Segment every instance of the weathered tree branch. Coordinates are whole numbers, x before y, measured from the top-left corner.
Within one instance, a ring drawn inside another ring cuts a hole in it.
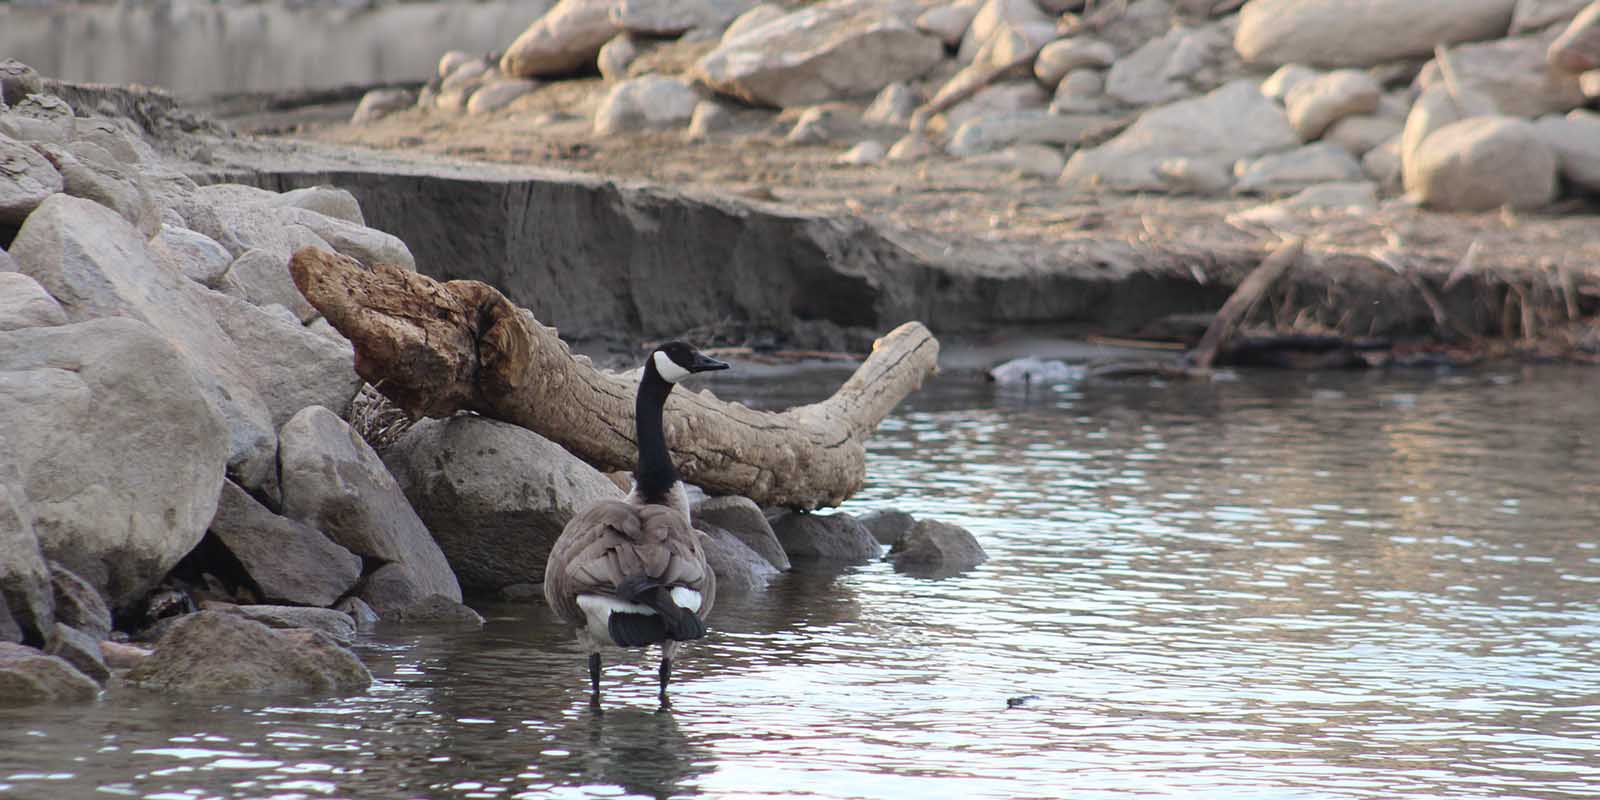
[[[595,370],[584,357],[575,357],[555,333],[488,285],[475,281],[440,282],[395,266],[379,265],[369,270],[347,257],[311,247],[295,252],[289,267],[299,291],[356,347],[356,372],[413,416],[444,417],[465,409],[538,432],[601,470],[631,469],[637,459],[633,424],[634,378]],[[863,486],[865,439],[889,411],[936,370],[938,342],[923,325],[911,321],[878,340],[871,355],[830,399],[775,414],[721,401],[707,391],[678,390],[669,397],[666,434],[683,478],[715,494],[741,494],[763,505],[811,509],[838,505]]]

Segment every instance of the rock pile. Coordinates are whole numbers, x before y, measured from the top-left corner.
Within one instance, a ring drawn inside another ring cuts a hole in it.
[[[1248,3],[1141,0],[1113,4],[1032,0],[829,0],[796,8],[741,0],[695,3],[637,3],[626,0],[561,0],[496,58],[448,54],[418,104],[431,110],[487,112],[547,81],[599,70],[609,84],[593,107],[595,135],[687,128],[687,140],[779,134],[788,145],[836,148],[838,163],[856,165],[950,157],[1032,179],[1053,178],[1078,189],[1278,197],[1330,185],[1295,201],[1303,206],[1408,193],[1431,209],[1458,210],[1543,206],[1562,194],[1596,191],[1588,165],[1600,156],[1600,141],[1575,135],[1594,118],[1583,108],[1600,98],[1600,4],[1591,0],[1477,0],[1444,4],[1425,0],[1252,0]],[[728,103],[782,111],[766,125],[740,125],[726,112]],[[820,135],[812,108],[857,122]],[[677,58],[641,59],[640,53],[674,46]]]
[[[327,186],[280,194],[242,185],[197,186],[151,130],[98,104],[73,105],[29,68],[9,61],[0,70],[0,387],[0,639],[8,643],[4,704],[86,694],[80,688],[110,678],[109,661],[127,667],[148,652],[113,640],[161,637],[156,656],[189,648],[240,663],[259,663],[269,655],[193,644],[203,626],[172,626],[170,617],[205,603],[279,604],[290,608],[272,618],[313,620],[312,610],[356,624],[346,613],[310,608],[359,603],[389,614],[434,597],[462,599],[456,576],[407,499],[365,442],[339,417],[363,384],[354,371],[352,347],[301,298],[286,269],[293,249],[313,245],[363,259],[411,266],[411,253],[400,239],[367,227],[353,195]],[[310,661],[338,661],[339,640],[281,637],[272,641]],[[338,689],[352,682],[341,678],[304,684]]]

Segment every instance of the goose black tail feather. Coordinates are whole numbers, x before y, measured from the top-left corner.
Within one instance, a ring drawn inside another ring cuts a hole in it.
[[[660,633],[646,644],[658,642],[667,639],[686,641],[703,637],[706,633],[705,625],[695,612],[677,605],[671,596],[671,588],[654,579],[643,576],[633,576],[618,583],[616,591],[619,598],[651,608],[658,616],[612,613],[608,627],[614,641],[623,646],[641,646],[630,644],[625,644],[617,638],[618,617],[633,617],[652,622]],[[625,625],[643,628],[646,624],[630,619]]]
[[[642,647],[665,641],[668,637],[668,632],[661,616],[654,614],[643,614],[620,612],[612,612],[608,619],[608,633],[615,644],[622,647]]]

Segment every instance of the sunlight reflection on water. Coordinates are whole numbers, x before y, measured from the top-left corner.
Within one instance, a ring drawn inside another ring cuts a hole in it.
[[[1593,372],[1551,369],[1494,375],[1259,375],[1217,386],[1114,384],[1021,398],[966,384],[933,386],[885,423],[871,445],[870,485],[846,510],[897,507],[969,527],[992,559],[960,577],[912,579],[881,563],[848,568],[803,563],[759,595],[719,600],[712,638],[680,658],[674,712],[657,713],[648,661],[607,668],[607,713],[589,714],[580,653],[539,607],[487,606],[484,632],[389,633],[360,644],[380,683],[359,697],[187,704],[124,689],[95,707],[17,712],[0,729],[0,796],[281,797],[1025,797],[1388,798],[1405,796],[1587,798],[1600,796],[1600,538]],[[1008,710],[1007,697],[1038,696]]]

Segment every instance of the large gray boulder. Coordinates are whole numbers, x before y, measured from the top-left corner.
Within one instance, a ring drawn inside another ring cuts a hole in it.
[[[917,520],[907,512],[891,509],[880,509],[863,515],[857,519],[873,534],[875,539],[881,543],[892,547],[909,533],[917,525]]]
[[[570,73],[593,64],[600,47],[623,29],[611,16],[618,0],[561,0],[515,39],[506,50],[499,63],[500,72],[512,77],[536,77]]]
[[[1573,185],[1591,192],[1600,192],[1600,113],[1580,109],[1563,116],[1544,117],[1535,123],[1536,129],[1542,140],[1553,149],[1557,156],[1561,176]]]
[[[1150,41],[1115,62],[1107,72],[1104,90],[1107,95],[1126,105],[1141,106],[1162,104],[1189,96],[1194,93],[1187,81],[1192,72],[1175,66],[1175,60],[1199,45],[1202,55],[1210,50],[1207,38],[1189,30],[1174,28],[1165,35]],[[1223,43],[1219,40],[1213,44],[1220,47]]]
[[[1495,38],[1506,33],[1516,0],[1456,0],[1444,4],[1435,0],[1252,0],[1242,8],[1233,46],[1248,63],[1278,65],[1298,63],[1329,67],[1366,66],[1429,54],[1436,45]]]
[[[960,61],[977,64],[981,68],[997,67],[1013,61],[1030,50],[1036,52],[1055,37],[1056,19],[1044,11],[1035,0],[982,0],[976,13],[967,27],[959,45],[957,56]]]
[[[1484,94],[1492,100],[1501,113],[1514,116],[1531,117],[1570,110],[1585,105],[1586,99],[1581,89],[1578,75],[1552,67],[1545,59],[1548,36],[1525,36],[1457,46],[1449,51],[1449,58],[1458,86]],[[1417,83],[1425,88],[1443,84],[1442,73],[1436,60],[1428,63],[1418,76]]]
[[[488,593],[517,582],[541,582],[551,547],[573,515],[599,501],[622,498],[622,492],[606,477],[554,443],[521,427],[481,417],[466,415],[418,422],[385,452],[385,463],[450,563],[464,590]]]
[[[169,693],[195,695],[246,693],[311,693],[360,691],[371,684],[371,675],[357,658],[327,635],[313,631],[277,631],[240,615],[204,610],[178,620],[160,640],[155,651],[125,676],[130,684]]]
[[[312,606],[330,606],[351,589],[362,575],[361,558],[331,541],[320,532],[297,521],[276,515],[231,481],[223,484],[216,513],[208,529],[239,562],[266,600]]]
[[[1230,168],[1235,161],[1298,146],[1300,141],[1281,108],[1261,94],[1252,81],[1234,81],[1200,98],[1182,101],[1149,111],[1125,131],[1099,147],[1078,150],[1068,162],[1061,179],[1064,184],[1085,188],[1099,187],[1123,190],[1160,190],[1166,185],[1156,171],[1163,161],[1176,157],[1204,160]]]
[[[39,283],[29,276],[21,273],[0,271],[0,331],[5,331],[31,327],[61,325],[67,322],[65,311],[61,306]]]
[[[0,434],[0,612],[9,618],[3,622],[15,622],[22,637],[33,642],[43,642],[54,626],[54,602],[48,567],[40,550],[33,523],[33,512],[26,493],[26,483],[20,469],[20,453],[11,450],[12,441]]]
[[[1522,209],[1543,207],[1556,198],[1558,161],[1552,148],[1543,140],[1533,124],[1518,118],[1485,115],[1452,123],[1426,137],[1417,152],[1414,163],[1405,168],[1405,187],[1431,209],[1450,211],[1483,211],[1505,206]]]
[[[189,361],[151,327],[134,319],[118,318],[0,333],[0,435],[17,456],[42,553],[87,580],[114,605],[126,604],[147,590],[198,543],[214,513],[229,449],[228,428],[203,393]]]
[[[784,512],[770,521],[776,535],[789,557],[831,560],[853,563],[864,563],[878,558],[882,548],[869,530],[848,513],[817,514],[794,512]]]
[[[58,170],[45,158],[26,143],[16,140],[0,132],[0,174],[5,174],[5,180],[0,181],[0,224],[19,224],[50,195],[62,191],[65,182]]]
[[[315,405],[344,411],[364,383],[354,369],[354,348],[343,336],[328,336],[300,324],[291,312],[281,307],[262,308],[215,291],[200,290],[195,293],[231,341],[244,361],[242,371],[257,389],[274,427],[279,427],[301,409]]]
[[[918,78],[943,59],[943,47],[939,40],[918,32],[900,13],[868,0],[831,0],[801,9],[728,39],[696,64],[695,75],[716,91],[759,105],[788,107],[812,105],[832,100],[874,94],[888,84]]]
[[[326,408],[311,406],[294,415],[279,433],[283,514],[320,530],[343,547],[363,557],[388,562],[387,567],[398,567],[386,576],[415,590],[411,602],[436,593],[460,601],[460,586],[443,553],[377,454],[348,424]],[[397,609],[391,600],[357,593],[383,615]]]
[[[14,706],[66,702],[83,702],[95,700],[99,693],[99,685],[61,658],[43,653],[35,649],[7,642],[0,642],[0,706]]]
[[[762,557],[778,570],[785,571],[791,567],[789,559],[765,515],[757,504],[747,498],[738,496],[707,497],[692,508],[692,521],[697,528],[708,530],[713,527],[725,531]]]
[[[122,164],[99,145],[80,141],[63,146],[40,144],[35,148],[52,163],[63,178],[63,191],[70,195],[94,201],[119,213],[148,238],[158,232],[161,224],[161,210],[154,195],[149,191],[136,167]]]
[[[265,482],[276,467],[273,414],[256,389],[248,360],[210,313],[200,294],[206,291],[151,257],[143,236],[115,212],[89,200],[59,194],[51,196],[23,225],[10,250],[21,271],[37,279],[64,307],[73,322],[105,316],[125,316],[144,321],[163,335],[188,359],[205,398],[220,411],[229,425],[229,472],[251,487]]]

